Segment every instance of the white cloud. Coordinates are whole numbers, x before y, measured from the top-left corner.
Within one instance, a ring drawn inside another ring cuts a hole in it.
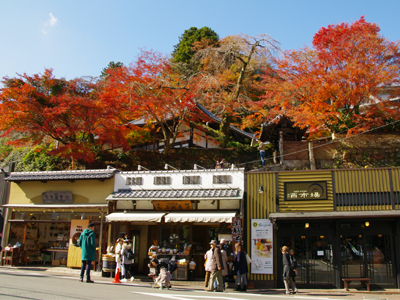
[[[49,16],[50,14],[50,19],[49,19],[43,23],[42,27],[42,31],[44,34],[48,34],[50,29],[58,24],[58,22],[59,22],[57,18],[53,16],[53,15],[50,11]]]

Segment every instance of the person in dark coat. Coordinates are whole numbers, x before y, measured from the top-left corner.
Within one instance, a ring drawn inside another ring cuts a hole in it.
[[[95,227],[94,223],[90,223],[87,229],[84,230],[80,236],[78,244],[81,249],[81,257],[82,263],[80,277],[80,282],[83,282],[84,272],[86,267],[86,273],[87,283],[94,283],[90,278],[90,272],[91,264],[96,258],[96,246],[94,229]]]
[[[248,267],[245,253],[242,249],[242,245],[241,244],[237,244],[235,248],[236,248],[236,256],[234,262],[234,269],[236,276],[236,278],[235,283],[237,287],[235,291],[246,291],[247,289],[247,279]],[[242,284],[243,282],[243,286],[242,288]]]
[[[295,252],[294,249],[290,249],[289,251],[290,259],[290,280],[290,284],[293,290],[293,294],[297,293],[297,288],[295,284],[296,271],[297,267],[297,260],[295,256]]]
[[[290,277],[290,256],[288,252],[288,248],[289,249],[287,246],[283,246],[281,250],[282,251],[283,265],[283,279],[285,287],[285,294],[291,294],[289,289]]]
[[[210,242],[210,246],[212,247],[212,252],[213,252],[212,256],[211,273],[208,289],[205,290],[208,291],[213,291],[213,289],[214,281],[217,280],[217,287],[216,292],[223,292],[223,282],[222,273],[223,267],[224,269],[223,262],[221,252],[219,247],[216,247],[218,243],[215,239]]]

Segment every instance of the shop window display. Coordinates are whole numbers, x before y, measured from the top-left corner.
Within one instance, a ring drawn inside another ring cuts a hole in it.
[[[80,218],[82,214],[59,212],[61,213],[14,212],[10,221],[10,232],[7,244],[10,248],[20,244],[20,249],[21,253],[20,264],[44,264],[54,260],[60,261],[60,265],[67,265],[67,255],[69,246],[70,230],[70,224],[71,220]],[[85,218],[95,221],[99,221],[99,214],[93,213],[86,213]],[[78,235],[75,240],[78,241],[79,237]],[[99,232],[96,236],[98,241]],[[72,242],[74,243],[73,237]]]

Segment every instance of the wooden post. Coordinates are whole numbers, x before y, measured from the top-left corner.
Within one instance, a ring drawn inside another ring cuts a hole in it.
[[[103,239],[102,241],[103,231],[103,209],[101,209],[101,223],[100,228],[99,245],[99,260],[98,264],[97,271],[101,271],[102,269],[102,245]]]
[[[310,170],[316,170],[316,166],[315,161],[313,147],[313,142],[309,142],[308,145],[309,154],[310,166]]]
[[[280,164],[283,164],[283,131],[280,131],[279,134],[279,144]]]

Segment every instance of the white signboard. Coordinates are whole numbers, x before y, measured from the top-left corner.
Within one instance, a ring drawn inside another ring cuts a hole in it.
[[[273,226],[269,219],[252,219],[251,224],[251,255],[252,262],[251,265],[251,274],[273,274]]]

